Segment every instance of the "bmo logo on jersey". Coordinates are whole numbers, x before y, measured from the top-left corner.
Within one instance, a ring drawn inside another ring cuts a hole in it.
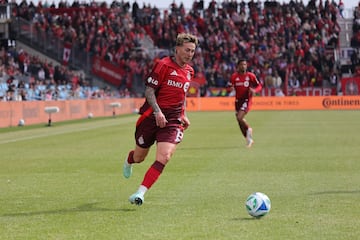
[[[241,82],[240,78],[236,78],[235,81],[235,86],[240,86],[249,87],[250,84],[249,79],[250,78],[247,78],[243,81],[245,82]]]
[[[154,85],[158,85],[158,80],[155,79],[151,77],[148,77],[147,82],[153,84]]]
[[[190,84],[191,83],[187,82],[184,84],[183,83],[168,79],[167,84],[168,86],[172,86],[178,88],[183,88],[184,92],[187,92],[188,89]]]

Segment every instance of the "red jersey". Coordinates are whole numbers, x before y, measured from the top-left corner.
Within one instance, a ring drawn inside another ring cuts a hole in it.
[[[255,75],[251,72],[247,72],[243,74],[239,73],[240,72],[236,72],[231,75],[230,81],[231,85],[235,89],[236,93],[236,99],[247,99],[251,98],[251,92],[249,89],[250,87],[254,89],[257,93],[258,92],[262,89],[262,86]]]
[[[154,88],[158,104],[161,110],[168,120],[173,119],[179,119],[184,111],[184,105],[186,94],[190,86],[190,82],[194,75],[194,70],[189,64],[182,68],[173,61],[171,57],[166,57],[162,59],[157,61],[151,72],[146,80],[145,85]],[[140,114],[142,114],[151,107],[146,100],[144,104],[140,110]]]

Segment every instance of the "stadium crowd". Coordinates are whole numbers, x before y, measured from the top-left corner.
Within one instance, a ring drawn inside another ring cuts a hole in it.
[[[359,53],[360,43],[360,2],[359,2],[353,13],[353,35],[351,39],[351,47],[353,47],[355,51],[353,53],[351,56],[351,70],[352,72],[356,72],[357,71],[356,67],[360,65],[360,60],[359,56],[360,52]]]
[[[65,42],[69,42],[83,50],[125,69],[127,73],[119,91],[95,88],[85,81],[82,75],[70,70],[64,66],[53,66],[28,55],[26,65],[21,58],[22,54],[11,51],[1,55],[3,74],[2,79],[9,77],[0,88],[0,94],[5,91],[6,95],[2,99],[32,100],[104,97],[120,97],[129,96],[128,89],[132,89],[134,79],[144,79],[154,62],[150,49],[141,48],[141,43],[146,35],[151,37],[155,48],[165,49],[171,52],[173,48],[173,40],[179,32],[189,32],[199,37],[200,43],[193,61],[197,81],[205,82],[203,96],[208,87],[224,87],[234,69],[235,64],[239,58],[247,57],[250,68],[258,77],[266,88],[283,87],[287,72],[290,87],[336,85],[341,71],[334,61],[333,50],[339,46],[340,29],[337,20],[340,15],[341,2],[316,0],[310,0],[306,6],[300,1],[291,1],[287,3],[272,1],[263,2],[251,0],[247,3],[243,0],[218,1],[214,0],[204,7],[204,2],[195,0],[191,9],[185,9],[183,4],[177,5],[175,1],[166,9],[161,10],[156,7],[144,4],[141,8],[136,1],[131,5],[125,1],[115,1],[110,4],[93,2],[87,3],[60,1],[57,6],[39,1],[37,5],[24,0],[13,9],[13,15],[32,21],[35,28],[50,32]],[[354,13],[354,34],[353,47],[359,48],[359,16],[358,8]],[[14,73],[3,73],[10,71],[6,68],[12,68]],[[26,76],[31,81],[24,81]]]
[[[115,96],[116,92],[112,91],[108,88],[100,88],[96,86],[92,86],[85,78],[83,72],[73,70],[61,65],[56,65],[43,59],[38,56],[32,55],[21,49],[19,51],[12,47],[6,50],[3,46],[0,51],[0,101],[21,101],[44,100],[58,100],[81,99],[94,99],[103,98],[120,97],[120,92]]]

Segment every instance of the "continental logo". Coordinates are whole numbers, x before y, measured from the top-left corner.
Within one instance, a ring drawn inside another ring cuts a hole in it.
[[[322,104],[324,108],[328,108],[340,106],[360,106],[360,98],[358,99],[348,99],[344,98],[336,99],[328,98],[324,98],[322,102]]]

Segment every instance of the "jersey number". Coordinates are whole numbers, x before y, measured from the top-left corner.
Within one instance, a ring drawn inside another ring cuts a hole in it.
[[[177,132],[175,141],[178,143],[182,141],[184,133],[183,135],[183,132],[179,129],[177,129]]]

